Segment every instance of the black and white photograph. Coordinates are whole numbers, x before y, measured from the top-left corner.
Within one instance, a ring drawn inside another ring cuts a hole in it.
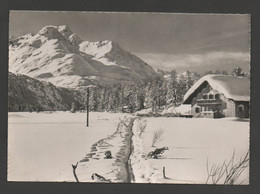
[[[69,182],[92,183],[130,183],[228,185],[249,185],[250,143],[250,64],[251,14],[176,13],[142,12],[102,12],[80,11],[37,11],[11,10],[9,14],[8,121],[7,180],[13,182]]]

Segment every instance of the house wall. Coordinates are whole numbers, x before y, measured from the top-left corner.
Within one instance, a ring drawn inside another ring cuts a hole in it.
[[[197,104],[197,100],[200,99],[202,99],[203,95],[204,94],[208,93],[213,89],[207,84],[198,94],[197,96],[193,98],[191,106],[192,106],[192,108],[191,112],[194,117],[204,117],[208,118],[221,117],[235,117],[236,115],[236,103],[232,100],[227,98],[222,94],[220,94],[221,105],[216,105],[215,108],[219,110],[219,114],[217,115],[212,111],[208,111],[202,110],[200,106]],[[196,108],[200,108],[201,111],[198,113],[196,112]]]
[[[235,117],[236,115],[236,106],[235,102],[231,99],[229,99],[225,98],[225,101],[227,106],[224,110],[223,108],[223,116],[226,117]]]
[[[247,101],[239,101],[235,102],[235,108],[236,106],[235,111],[236,112],[235,115],[237,117],[249,118],[250,114],[249,110],[250,112],[249,102]],[[241,112],[239,112],[239,106],[242,105],[243,107],[243,111],[241,115]]]

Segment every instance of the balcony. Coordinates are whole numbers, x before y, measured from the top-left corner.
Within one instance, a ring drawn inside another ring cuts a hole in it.
[[[197,99],[197,105],[201,106],[206,105],[220,105],[221,104],[221,100],[219,99]]]
[[[205,111],[201,112],[201,113],[200,117],[207,118],[214,118],[215,112],[211,111]]]

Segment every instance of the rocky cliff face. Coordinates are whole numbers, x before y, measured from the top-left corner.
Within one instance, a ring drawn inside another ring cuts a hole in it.
[[[12,36],[9,40],[9,70],[16,74],[24,74],[37,79],[50,82],[55,85],[58,86],[70,88],[79,88],[91,85],[101,84],[102,85],[117,83],[117,82],[130,83],[147,79],[155,75],[157,73],[151,67],[139,58],[129,52],[124,50],[116,43],[112,41],[99,41],[95,42],[83,41],[66,26],[46,26],[37,33],[35,34],[29,34],[16,38]]]

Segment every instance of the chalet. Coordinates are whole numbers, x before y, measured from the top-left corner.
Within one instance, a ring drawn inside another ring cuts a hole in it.
[[[189,89],[185,95],[183,104],[191,104],[191,112],[194,117],[206,117],[211,118],[232,117],[249,118],[250,110],[250,79],[243,77],[236,77],[224,75],[206,75],[199,80]]]

